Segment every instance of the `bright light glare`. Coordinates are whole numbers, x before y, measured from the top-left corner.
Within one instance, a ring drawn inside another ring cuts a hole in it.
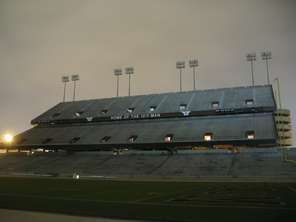
[[[13,139],[13,135],[8,133],[3,135],[3,139],[5,143],[12,143]]]

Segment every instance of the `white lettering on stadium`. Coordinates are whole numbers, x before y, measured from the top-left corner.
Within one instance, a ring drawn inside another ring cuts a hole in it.
[[[136,119],[151,118],[156,118],[160,117],[160,114],[158,113],[150,113],[148,114],[127,114],[116,116],[110,116],[111,120],[115,120],[130,119]]]

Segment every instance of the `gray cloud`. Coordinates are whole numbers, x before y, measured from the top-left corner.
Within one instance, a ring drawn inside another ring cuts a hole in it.
[[[133,94],[142,94],[158,92],[176,91],[178,86],[178,78],[174,61],[197,56],[200,61],[198,85],[200,89],[246,85],[250,84],[250,68],[245,59],[245,53],[252,51],[260,52],[266,49],[272,50],[273,56],[271,67],[272,78],[279,76],[281,80],[284,105],[293,111],[293,122],[295,126],[296,106],[294,101],[296,78],[296,46],[295,42],[296,36],[296,2],[292,0],[171,0],[96,0],[47,0],[25,0],[0,0],[0,83],[1,119],[0,132],[10,129],[15,132],[19,132],[30,127],[29,122],[32,118],[59,102],[62,96],[62,87],[59,77],[64,74],[80,73],[81,79],[78,88],[79,99],[111,97],[115,95],[115,82],[112,73],[113,68],[131,65],[135,67],[136,73],[133,78]],[[260,59],[255,63],[256,83],[264,85],[266,77],[265,65]],[[184,89],[191,89],[191,74],[188,68],[184,75]],[[121,95],[127,95],[127,78],[121,78]],[[71,92],[69,87],[68,95],[70,99]]]

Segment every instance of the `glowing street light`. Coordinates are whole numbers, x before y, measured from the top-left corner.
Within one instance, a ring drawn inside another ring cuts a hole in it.
[[[256,61],[256,53],[250,53],[246,55],[246,57],[247,61],[251,63],[251,67],[252,81],[252,85],[253,87],[255,83],[254,80],[254,66],[253,62]]]
[[[119,76],[122,75],[122,69],[114,69],[114,75],[116,76],[117,80],[117,90],[116,95],[118,98],[119,94]]]
[[[75,101],[76,91],[76,81],[80,80],[79,79],[79,75],[75,74],[77,75],[73,75],[72,74],[71,79],[74,83],[73,94],[73,103]]]
[[[196,90],[196,79],[195,68],[198,67],[199,64],[197,59],[192,59],[194,60],[189,60],[189,67],[193,69],[193,90]]]
[[[134,74],[134,68],[132,67],[129,67],[125,68],[125,75],[126,73],[129,77],[129,84],[128,91],[128,95],[129,97],[131,93],[129,92],[131,91],[130,88],[131,75]]]
[[[182,92],[182,69],[185,69],[185,62],[183,61],[179,61],[177,62],[176,63],[176,68],[179,69],[180,75],[180,92]]]
[[[13,135],[9,133],[7,133],[3,135],[3,139],[4,143],[9,144],[11,144],[13,141]]]
[[[272,55],[270,51],[266,51],[261,53],[262,60],[265,60],[266,61],[267,77],[267,83],[270,84],[269,68],[268,60],[271,60],[272,59]]]
[[[69,76],[62,76],[62,81],[64,84],[63,100],[63,102],[65,102],[66,96],[66,85],[69,81]]]

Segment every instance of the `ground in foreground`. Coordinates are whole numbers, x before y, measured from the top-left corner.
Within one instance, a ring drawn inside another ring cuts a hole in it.
[[[246,221],[254,220],[259,221],[281,221],[296,216],[296,183],[232,182],[150,182],[83,180],[44,178],[14,178],[0,177],[0,208],[36,211],[60,213],[73,215],[94,216],[113,218],[121,218],[163,221]]]

